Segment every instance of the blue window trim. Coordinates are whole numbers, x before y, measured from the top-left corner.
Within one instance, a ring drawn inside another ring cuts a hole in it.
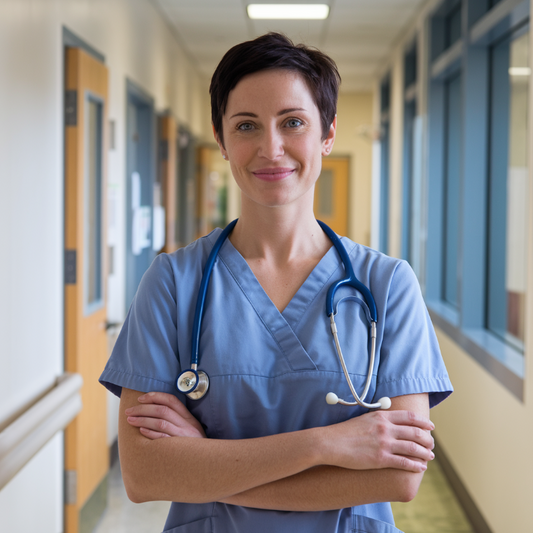
[[[432,50],[429,68],[428,128],[429,132],[427,200],[428,204],[428,239],[426,245],[426,275],[425,298],[434,324],[493,376],[520,401],[524,401],[524,376],[525,358],[522,353],[496,336],[485,328],[485,298],[486,193],[489,140],[488,134],[489,84],[489,45],[505,33],[524,23],[529,17],[529,1],[502,0],[486,13],[470,23],[464,20],[462,38],[446,50]],[[462,172],[465,178],[462,185],[461,200],[463,220],[461,227],[463,241],[461,245],[463,279],[460,290],[459,310],[455,310],[442,301],[439,289],[443,274],[441,249],[443,216],[441,203],[444,149],[444,80],[459,68],[463,76],[463,151]],[[469,0],[463,13],[470,17],[476,0]],[[432,23],[432,30],[439,31],[438,24]],[[442,37],[433,35],[432,43]]]
[[[503,342],[484,328],[461,328],[455,323],[457,319],[450,315],[449,310],[443,310],[441,302],[426,301],[433,324],[440,329],[493,376],[510,392],[520,401],[524,401],[524,357],[519,352]]]
[[[380,87],[380,119],[382,132],[381,141],[380,164],[380,195],[379,238],[379,250],[386,254],[388,253],[389,243],[389,172],[390,128],[389,115],[391,94],[391,82],[390,73],[384,77]]]

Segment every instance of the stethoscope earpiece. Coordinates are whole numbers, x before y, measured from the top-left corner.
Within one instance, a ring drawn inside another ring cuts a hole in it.
[[[330,405],[334,405],[338,404],[349,406],[361,405],[370,409],[381,409],[386,410],[391,407],[391,399],[388,397],[384,397],[380,399],[376,403],[372,404],[367,404],[361,401],[359,402],[347,402],[341,399],[333,392],[329,392],[326,396],[326,402]]]

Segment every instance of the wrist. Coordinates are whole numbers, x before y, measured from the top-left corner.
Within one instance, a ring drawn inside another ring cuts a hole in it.
[[[329,442],[327,436],[327,428],[321,427],[316,427],[309,430],[310,434],[310,459],[312,463],[312,466],[328,465],[331,458],[329,451],[328,452]]]

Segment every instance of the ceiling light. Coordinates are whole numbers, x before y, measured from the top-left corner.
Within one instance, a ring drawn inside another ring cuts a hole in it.
[[[250,4],[246,7],[249,18],[254,19],[307,19],[322,20],[327,18],[329,14],[329,6],[325,4]]]
[[[514,76],[529,76],[531,73],[531,68],[527,67],[510,67],[509,70],[509,75]]]

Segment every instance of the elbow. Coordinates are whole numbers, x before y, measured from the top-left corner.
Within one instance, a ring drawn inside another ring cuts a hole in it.
[[[412,501],[417,495],[423,475],[422,473],[403,472],[398,481],[396,488],[396,496],[393,500],[404,503]]]
[[[147,496],[143,486],[143,483],[139,480],[135,479],[135,476],[129,475],[123,469],[122,475],[125,489],[128,497],[132,502],[137,504],[146,502],[151,500]]]

